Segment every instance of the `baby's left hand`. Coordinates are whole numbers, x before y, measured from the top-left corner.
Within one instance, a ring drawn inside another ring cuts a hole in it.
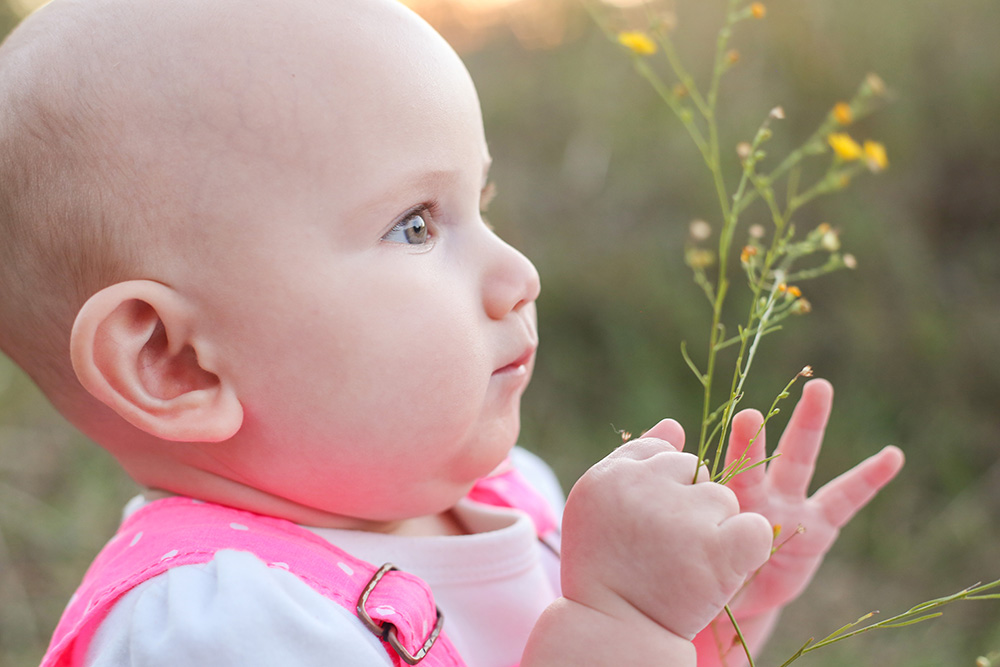
[[[726,484],[737,495],[741,511],[759,513],[780,529],[774,543],[776,549],[769,560],[731,601],[730,607],[737,619],[777,610],[798,596],[806,587],[843,526],[893,478],[903,465],[903,454],[898,448],[889,446],[823,486],[811,496],[807,495],[832,405],[833,389],[829,382],[817,379],[807,383],[778,445],[776,459],[738,474]],[[743,410],[734,418],[726,464],[741,456],[761,425],[762,415],[754,410]],[[765,436],[763,429],[748,451],[749,463],[763,460],[765,451]]]

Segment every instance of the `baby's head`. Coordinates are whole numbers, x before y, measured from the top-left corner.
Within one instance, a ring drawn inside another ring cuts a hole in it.
[[[506,456],[518,433],[520,397],[528,381],[537,343],[534,310],[539,278],[529,261],[494,235],[479,214],[489,160],[475,88],[457,56],[431,28],[394,0],[261,0],[55,0],[22,25],[0,51],[0,343],[71,420],[114,454],[139,483],[315,524],[364,526],[444,511]]]

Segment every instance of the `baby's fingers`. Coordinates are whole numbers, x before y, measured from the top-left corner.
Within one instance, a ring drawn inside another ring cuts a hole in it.
[[[678,451],[682,451],[685,443],[685,434],[683,429],[679,423],[672,419],[663,419],[643,434],[641,438],[657,438],[665,441],[669,443]]]
[[[726,464],[727,468],[737,465],[744,468],[762,460],[765,454],[765,433],[762,427],[764,417],[757,410],[743,410],[733,418],[730,440],[726,455]],[[759,465],[742,471],[725,484],[736,493],[742,509],[752,509],[764,500],[764,488],[765,466]]]
[[[894,478],[904,464],[903,452],[896,447],[889,446],[826,484],[813,495],[811,502],[817,504],[828,521],[834,526],[838,528],[845,524],[876,495],[878,491]]]
[[[638,461],[642,461],[666,452],[677,452],[683,448],[684,440],[684,431],[676,421],[667,419],[662,421],[638,438],[627,442],[623,444],[608,455],[607,459],[630,459]]]
[[[733,571],[745,575],[758,569],[766,563],[771,554],[773,534],[771,526],[767,519],[762,515],[750,512],[742,512],[727,519],[719,526],[721,533],[720,539],[727,551],[730,565]]]
[[[804,498],[815,470],[815,463],[821,447],[826,425],[832,408],[833,388],[827,380],[815,379],[807,383],[779,442],[776,452],[779,456],[769,465],[769,478],[774,488],[789,497]]]

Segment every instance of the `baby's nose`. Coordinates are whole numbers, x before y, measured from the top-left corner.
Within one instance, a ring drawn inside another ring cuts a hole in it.
[[[493,319],[501,319],[509,313],[535,301],[540,293],[540,278],[533,264],[520,252],[499,238],[495,238],[492,258],[484,273],[484,303],[487,314]]]

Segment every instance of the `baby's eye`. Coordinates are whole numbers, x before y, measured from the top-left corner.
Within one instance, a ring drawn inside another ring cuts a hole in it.
[[[391,242],[418,245],[427,243],[429,239],[429,233],[427,224],[425,220],[426,211],[420,211],[410,214],[397,224],[385,235],[384,240]]]

